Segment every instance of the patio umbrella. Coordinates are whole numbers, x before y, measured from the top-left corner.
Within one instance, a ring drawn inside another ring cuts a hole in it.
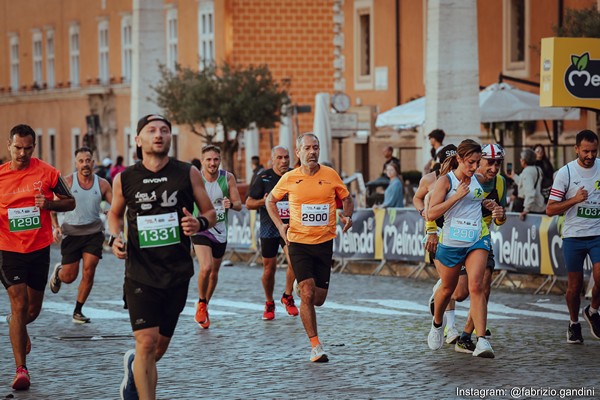
[[[522,121],[549,120],[577,120],[581,117],[578,108],[539,107],[539,95],[524,91],[504,83],[494,83],[479,93],[479,101],[482,123],[495,122]],[[425,120],[425,97],[423,97],[396,107],[377,116],[376,127],[392,126],[396,129],[408,129],[423,125]]]
[[[331,161],[330,153],[332,145],[332,141],[331,128],[329,118],[329,94],[325,93],[318,93],[315,97],[315,110],[314,117],[313,132],[319,140],[320,150],[319,162]]]

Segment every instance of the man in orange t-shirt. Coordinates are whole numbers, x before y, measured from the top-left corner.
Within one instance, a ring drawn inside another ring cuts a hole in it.
[[[34,321],[41,312],[44,290],[48,277],[50,258],[50,246],[53,241],[50,211],[69,211],[75,208],[75,201],[70,191],[62,179],[58,170],[37,158],[32,158],[35,149],[36,135],[32,128],[27,125],[17,125],[11,129],[7,146],[12,160],[0,166],[0,278],[7,291],[11,305],[11,313],[7,318],[13,353],[17,369],[12,386],[14,390],[24,390],[30,387],[30,379],[26,365],[26,354],[30,351],[31,344],[27,331],[26,325]],[[58,199],[53,200],[55,194]]]
[[[336,197],[342,199],[343,209],[341,217],[344,224],[343,233],[352,226],[353,201],[346,187],[335,170],[318,163],[320,149],[318,138],[312,133],[306,133],[299,136],[296,142],[296,153],[301,163],[300,167],[283,175],[268,197],[265,205],[270,216],[288,245],[289,255],[299,288],[301,301],[300,314],[304,326],[312,346],[310,361],[315,362],[327,362],[328,358],[318,337],[315,306],[321,306],[325,301],[328,291],[333,251],[333,240],[336,235]],[[288,225],[283,223],[278,213],[277,204],[287,194],[289,198],[290,221]]]

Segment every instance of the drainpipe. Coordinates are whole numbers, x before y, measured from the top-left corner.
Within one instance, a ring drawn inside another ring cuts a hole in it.
[[[400,85],[401,87],[400,78],[401,74],[400,73],[400,61],[401,57],[400,52],[400,17],[399,13],[400,5],[400,0],[396,0],[395,5],[395,16],[396,22],[395,26],[396,30],[396,75],[397,85],[396,89],[397,91],[396,100],[396,104],[399,105],[401,104],[401,94]]]

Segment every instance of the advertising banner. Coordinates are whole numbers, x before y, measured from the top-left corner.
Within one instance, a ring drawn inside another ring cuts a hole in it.
[[[242,207],[242,210],[238,212],[233,210],[229,210],[228,215],[228,243],[227,247],[231,249],[252,250],[256,250],[256,243],[253,236],[253,227],[251,223],[251,212],[246,207]],[[256,220],[256,213],[253,212],[254,216],[253,220]]]
[[[375,212],[371,209],[360,209],[355,211],[352,217],[353,221],[353,227],[347,232],[342,234],[343,226],[342,221],[338,218],[336,229],[337,236],[334,240],[334,247],[333,252],[335,258],[370,260],[381,259],[381,254],[376,255],[375,249],[376,247],[376,241],[381,241],[381,230],[377,235]]]
[[[383,258],[390,261],[423,261],[425,253],[422,240],[424,236],[424,220],[415,209],[400,208],[398,209],[386,209],[385,217],[383,221]]]

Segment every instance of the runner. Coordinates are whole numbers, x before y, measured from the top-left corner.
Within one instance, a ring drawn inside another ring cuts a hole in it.
[[[189,164],[168,157],[171,141],[171,122],[159,115],[148,115],[138,120],[136,141],[138,158],[142,161],[127,168],[115,177],[113,185],[113,203],[109,213],[110,245],[115,256],[125,260],[125,294],[132,328],[136,342],[135,350],[128,350],[124,356],[124,376],[120,389],[121,399],[155,399],[157,376],[156,362],[165,354],[186,301],[190,279],[194,273],[194,267],[190,252],[190,236],[201,230],[206,230],[215,223],[216,215],[204,187],[199,171]],[[127,241],[123,237],[124,213],[127,207]],[[198,219],[192,216],[194,202],[202,212]]]
[[[76,280],[79,272],[80,260],[83,260],[82,277],[78,290],[77,300],[72,318],[73,323],[89,323],[90,319],[83,314],[82,308],[92,289],[96,268],[102,256],[104,238],[104,224],[100,217],[102,200],[112,203],[112,190],[108,181],[93,173],[94,169],[93,151],[87,147],[80,147],[75,152],[75,163],[76,173],[66,176],[65,180],[76,200],[76,208],[72,211],[65,213],[62,226],[58,222],[57,213],[51,212],[54,229],[53,234],[55,242],[61,242],[62,261],[56,264],[50,278],[49,285],[52,293],[58,293],[63,282],[69,284]]]
[[[48,278],[50,258],[50,246],[52,242],[52,227],[50,211],[69,211],[75,208],[75,201],[58,170],[46,163],[32,156],[36,145],[36,134],[29,125],[15,125],[10,132],[8,142],[10,161],[0,166],[0,279],[7,290],[12,312],[6,317],[9,324],[9,334],[16,366],[16,374],[11,387],[16,390],[27,390],[30,385],[30,378],[26,363],[26,356],[31,348],[31,342],[27,332],[27,326],[39,316],[42,306],[45,286]],[[55,194],[57,199],[53,200]]]
[[[241,200],[233,174],[219,168],[221,161],[220,148],[213,145],[205,145],[202,150],[201,160],[202,166],[201,175],[209,197],[213,204],[217,214],[217,222],[214,227],[193,236],[192,240],[200,269],[198,279],[199,299],[196,309],[195,320],[203,329],[209,329],[210,321],[208,310],[208,305],[217,286],[219,270],[226,250],[227,242],[227,216],[229,208],[239,212],[242,207]]]
[[[481,157],[481,146],[468,138],[458,146],[457,154],[448,158],[442,168],[447,165],[452,169],[445,178],[438,179],[431,194],[429,208],[427,212],[427,219],[432,221],[444,215],[443,233],[437,246],[435,264],[442,281],[435,295],[434,315],[427,345],[434,351],[443,346],[446,320],[444,312],[458,281],[460,267],[464,264],[468,273],[469,285],[471,289],[471,309],[478,333],[485,334],[487,311],[485,297],[483,291],[483,279],[490,242],[487,226],[482,224],[482,212],[483,190],[477,179],[473,179]],[[472,355],[493,358],[495,352],[482,334],[478,339],[477,347]]]
[[[343,233],[352,226],[353,201],[346,187],[335,170],[319,164],[319,140],[313,133],[305,133],[298,137],[296,143],[296,153],[301,163],[300,167],[283,175],[266,199],[266,207],[271,218],[288,245],[290,259],[299,286],[301,301],[300,314],[304,327],[312,346],[310,361],[315,362],[327,362],[328,358],[318,337],[315,306],[320,306],[325,302],[328,291],[331,269],[333,249],[333,239],[336,235],[336,197],[342,199],[343,209],[340,217],[344,224]],[[277,203],[283,200],[287,194],[289,199],[290,217],[289,225],[283,222],[278,210]]]
[[[600,316],[597,311],[600,306],[600,167],[597,160],[598,150],[598,136],[590,130],[583,130],[577,134],[575,149],[578,158],[562,167],[558,172],[553,183],[546,211],[548,216],[564,214],[565,218],[562,230],[564,259],[568,275],[568,284],[566,300],[570,316],[570,322],[567,333],[567,343],[582,344],[584,340],[578,318],[584,277],[583,266],[585,258],[589,256],[593,265],[592,275],[594,280],[594,286],[592,292],[591,304],[584,308],[582,314],[589,325],[593,338],[600,339]]]
[[[277,228],[271,219],[265,207],[265,201],[268,194],[284,174],[290,170],[289,165],[290,159],[288,150],[282,146],[275,146],[271,152],[272,168],[261,172],[250,189],[249,196],[246,201],[246,207],[251,210],[260,210],[260,232],[261,252],[264,270],[262,278],[262,282],[266,299],[265,310],[263,314],[263,320],[273,320],[275,316],[275,306],[273,294],[275,281],[275,274],[277,266],[277,253],[280,245],[284,252],[288,263],[285,288],[281,301],[289,315],[296,317],[299,313],[292,294],[295,277],[290,260],[286,244],[281,237]],[[289,205],[286,197],[277,204],[280,217],[284,223],[289,223]]]

